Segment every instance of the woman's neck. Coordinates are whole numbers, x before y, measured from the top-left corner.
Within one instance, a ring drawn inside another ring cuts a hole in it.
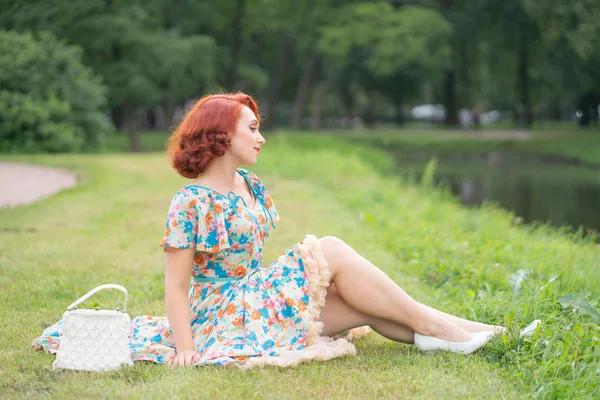
[[[199,177],[194,180],[194,183],[199,183],[216,189],[220,189],[228,191],[235,189],[237,180],[236,171],[238,164],[233,162],[225,157],[219,157],[219,158],[212,160]]]

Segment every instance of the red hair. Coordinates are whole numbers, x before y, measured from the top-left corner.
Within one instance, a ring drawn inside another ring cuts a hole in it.
[[[255,115],[260,124],[260,118],[256,102],[252,97],[241,92],[230,94],[206,95],[196,102],[192,109],[188,112],[169,138],[167,150],[172,166],[183,176],[189,178],[196,178],[213,159],[224,155],[226,151],[230,146],[230,137],[236,130],[243,106],[249,107]]]

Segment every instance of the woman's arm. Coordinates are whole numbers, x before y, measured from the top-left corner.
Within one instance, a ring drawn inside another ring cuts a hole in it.
[[[165,272],[165,304],[167,317],[175,340],[177,353],[181,354],[186,351],[196,352],[195,346],[192,338],[189,301],[188,296],[190,281],[195,249],[193,248],[182,249],[166,247],[165,250],[166,257]],[[197,358],[193,352],[189,357],[185,357],[184,360],[178,360],[177,364],[188,365],[188,361],[192,361],[191,358]]]

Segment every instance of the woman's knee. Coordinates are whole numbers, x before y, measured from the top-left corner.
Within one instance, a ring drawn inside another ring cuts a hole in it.
[[[342,240],[333,236],[325,236],[320,239],[323,255],[329,264],[332,275],[335,276],[342,268],[345,269],[349,267],[347,266],[353,265],[352,258],[354,253],[353,249]]]
[[[322,250],[326,258],[329,256],[340,256],[343,252],[348,250],[349,246],[345,242],[339,238],[334,236],[325,236],[319,239]]]

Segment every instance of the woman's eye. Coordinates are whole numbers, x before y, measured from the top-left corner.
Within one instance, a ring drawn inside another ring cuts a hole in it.
[[[255,127],[250,127],[251,131],[255,131],[258,129]]]

